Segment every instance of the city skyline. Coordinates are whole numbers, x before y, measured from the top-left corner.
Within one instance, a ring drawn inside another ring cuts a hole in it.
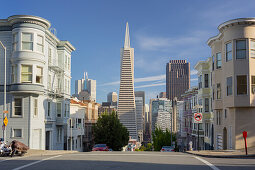
[[[210,50],[206,43],[209,37],[214,36],[217,32],[215,28],[225,21],[236,18],[253,16],[252,9],[255,4],[254,0],[243,3],[239,1],[233,1],[218,5],[222,1],[217,1],[202,3],[204,1],[186,2],[178,2],[162,1],[160,4],[153,1],[147,1],[145,6],[143,1],[139,2],[133,1],[137,5],[127,4],[122,4],[125,2],[111,1],[112,3],[102,1],[92,2],[88,2],[78,1],[67,6],[65,3],[46,1],[35,4],[31,1],[10,1],[4,3],[5,7],[0,16],[2,19],[15,14],[23,14],[40,16],[52,22],[58,37],[70,40],[77,49],[73,54],[72,68],[72,75],[71,86],[73,95],[75,87],[75,80],[81,79],[81,74],[85,71],[90,73],[90,78],[97,80],[97,102],[106,101],[107,94],[112,91],[117,91],[119,78],[119,48],[124,39],[121,35],[123,36],[124,24],[127,20],[133,26],[131,35],[132,45],[136,50],[135,67],[135,90],[141,90],[145,91],[146,97],[146,103],[148,103],[148,98],[155,98],[159,92],[165,91],[164,79],[165,71],[164,65],[171,59],[185,59],[191,63],[191,86],[197,85],[197,78],[194,68],[197,61],[204,60],[211,55]],[[128,12],[132,5],[132,13]],[[176,8],[181,6],[183,10]],[[65,11],[73,11],[69,14]],[[76,67],[82,63],[82,67]]]

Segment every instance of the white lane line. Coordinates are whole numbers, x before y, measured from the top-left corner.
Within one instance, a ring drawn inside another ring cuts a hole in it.
[[[30,166],[41,162],[55,158],[62,156],[63,155],[59,155],[55,156],[47,158],[33,162],[19,167],[17,168],[12,169],[14,170],[19,170]]]
[[[201,158],[194,156],[194,157],[202,162],[207,165],[214,170],[220,170],[220,169],[216,167],[216,166],[205,160]]]

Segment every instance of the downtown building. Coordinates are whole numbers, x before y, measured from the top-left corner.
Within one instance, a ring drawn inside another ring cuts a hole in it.
[[[121,48],[121,58],[120,83],[119,96],[118,105],[118,109],[117,113],[121,123],[126,127],[129,132],[129,135],[134,139],[138,139],[137,129],[136,116],[135,98],[134,89],[134,48],[130,48],[130,43],[129,30],[128,23],[126,23],[126,28],[125,39],[124,48]]]
[[[79,80],[75,80],[75,94],[73,94],[73,97],[76,97],[80,100],[90,100],[96,102],[96,80],[90,79],[88,77],[87,71],[85,74],[84,72],[84,76],[83,78]]]
[[[136,110],[136,114],[137,130],[138,136],[138,140],[141,144],[143,141],[144,125],[145,109],[145,92],[143,91],[135,91],[135,98]]]
[[[55,34],[50,31],[50,22],[45,19],[39,17],[27,15],[14,15],[0,21],[0,40],[6,48],[6,62],[7,108],[8,112],[7,117],[9,122],[6,128],[6,141],[18,140],[33,149],[62,150],[66,148],[67,122],[69,118],[70,100],[71,61],[71,53],[76,49],[67,41],[62,41],[57,38]],[[0,46],[0,95],[0,121],[3,122],[3,107],[4,101],[3,97],[4,73],[4,49]],[[0,136],[3,137],[3,131],[0,131]]]
[[[179,100],[180,100],[183,93],[190,88],[190,63],[185,60],[170,60],[169,63],[166,64],[166,97],[171,100],[173,100],[176,96],[178,101]]]
[[[107,94],[107,102],[102,102],[102,104],[99,108],[99,116],[101,116],[103,114],[112,114],[110,113],[115,112],[116,114],[117,110],[117,106],[118,96],[116,92],[111,92]]]

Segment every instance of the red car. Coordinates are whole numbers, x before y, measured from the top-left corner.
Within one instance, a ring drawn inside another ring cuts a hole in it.
[[[93,147],[92,151],[109,151],[109,149],[107,145],[105,144],[97,144]]]

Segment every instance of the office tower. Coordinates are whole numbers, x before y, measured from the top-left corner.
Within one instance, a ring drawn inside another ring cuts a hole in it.
[[[137,128],[138,138],[139,140],[137,141],[142,142],[143,140],[143,134],[144,124],[145,108],[145,92],[143,91],[135,91],[135,96],[136,110],[136,114]]]
[[[108,92],[107,98],[107,102],[111,103],[112,106],[117,106],[117,104],[118,96],[116,92],[110,92],[109,94]]]
[[[96,80],[88,79],[88,74],[86,73],[88,72],[84,73],[84,77],[82,79],[78,80],[75,81],[75,94],[73,96],[78,98],[80,100],[90,100],[96,102]]]
[[[159,97],[160,98],[166,98],[166,92],[160,92]]]
[[[121,59],[120,80],[119,98],[118,107],[118,115],[121,123],[128,129],[129,133],[129,134],[133,139],[137,139],[137,129],[136,120],[135,105],[134,84],[134,49],[130,47],[129,29],[128,24],[127,22],[126,24],[126,28],[125,39],[124,48],[121,48]]]
[[[166,97],[171,100],[173,100],[175,96],[178,100],[180,100],[181,96],[184,92],[190,88],[190,63],[189,63],[185,60],[170,60],[168,64],[167,62],[166,69]]]
[[[151,117],[150,113],[151,113],[149,110],[149,105],[147,104],[145,104],[145,110],[144,125],[144,132],[143,139],[143,143],[151,143]]]

